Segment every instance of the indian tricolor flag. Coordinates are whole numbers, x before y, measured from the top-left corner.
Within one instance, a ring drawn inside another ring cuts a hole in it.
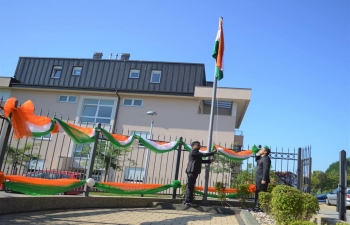
[[[215,42],[214,48],[213,52],[212,57],[216,59],[216,66],[215,77],[219,80],[221,80],[223,77],[223,64],[224,46],[224,40],[223,25],[222,27],[223,20],[221,16],[219,23],[219,27]]]

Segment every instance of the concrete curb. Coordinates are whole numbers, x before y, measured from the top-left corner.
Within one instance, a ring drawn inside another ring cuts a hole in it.
[[[239,214],[241,218],[246,225],[259,225],[259,224],[249,211],[245,210],[241,210],[240,214]]]
[[[241,210],[240,209],[236,209],[219,207],[207,207],[205,206],[191,207],[181,204],[176,204],[161,202],[154,202],[149,206],[159,209],[169,209],[186,211],[197,212],[201,212],[215,214],[235,215],[237,215],[239,214]]]

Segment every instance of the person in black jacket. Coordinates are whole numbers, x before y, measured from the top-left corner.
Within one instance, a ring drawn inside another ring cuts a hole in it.
[[[214,159],[208,160],[203,160],[202,157],[204,157],[213,156],[217,151],[215,148],[214,151],[210,153],[203,153],[199,152],[201,146],[199,141],[195,141],[191,143],[192,150],[189,155],[189,160],[187,165],[186,172],[188,179],[186,190],[184,205],[193,206],[191,207],[198,206],[192,202],[193,200],[193,195],[195,183],[198,176],[201,172],[202,163],[209,163],[214,162]]]
[[[259,204],[258,197],[259,192],[267,192],[267,188],[269,183],[270,183],[270,175],[271,160],[269,156],[270,152],[271,152],[269,148],[266,146],[260,150],[256,155],[257,169],[255,181],[256,181],[257,192],[256,190],[255,200],[257,208],[259,208]]]

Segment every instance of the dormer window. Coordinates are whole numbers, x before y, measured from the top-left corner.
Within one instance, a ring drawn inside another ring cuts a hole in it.
[[[82,71],[82,67],[78,66],[74,66],[72,71],[72,75],[79,76],[80,76]]]
[[[60,78],[60,77],[62,70],[62,66],[54,66],[52,71],[51,78]]]
[[[153,70],[151,76],[150,84],[151,83],[160,83],[161,77],[161,71],[155,70]]]
[[[129,78],[139,78],[140,72],[140,70],[137,70],[133,69],[131,70],[130,71]]]

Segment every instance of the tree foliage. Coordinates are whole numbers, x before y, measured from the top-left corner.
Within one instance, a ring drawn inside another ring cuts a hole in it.
[[[11,165],[12,169],[11,168],[12,173],[17,174],[17,167],[23,167],[23,169],[27,168],[28,164],[31,160],[36,160],[40,159],[40,155],[37,153],[32,153],[34,146],[30,144],[26,144],[26,145],[20,148],[11,146],[7,147],[6,151],[5,160],[6,164],[7,164]]]
[[[312,174],[311,180],[312,188],[312,192],[317,194],[319,193],[323,193],[328,192],[336,188],[337,188],[339,181],[339,161],[337,161],[331,164],[330,164],[328,168],[325,172],[321,171],[314,171]],[[348,176],[347,179],[347,185],[350,186],[350,169],[348,166],[347,171]],[[350,161],[350,158],[347,158],[347,161]]]
[[[94,172],[97,168],[97,170],[103,170],[105,171],[104,176],[104,181],[107,181],[108,173],[110,168],[113,168],[115,170],[122,170],[122,162],[124,161],[124,156],[131,151],[130,148],[128,148],[116,147],[109,142],[104,141],[100,141],[97,146],[94,165]],[[92,147],[94,145],[88,145],[84,147],[84,149],[79,153],[82,155],[86,155],[91,153]],[[131,158],[126,158],[125,160],[130,161],[132,166],[136,165],[135,161],[130,159]]]
[[[287,171],[288,172],[275,172],[275,176],[277,180],[276,183],[282,184],[290,186],[295,186],[297,182],[297,175],[291,172]]]

